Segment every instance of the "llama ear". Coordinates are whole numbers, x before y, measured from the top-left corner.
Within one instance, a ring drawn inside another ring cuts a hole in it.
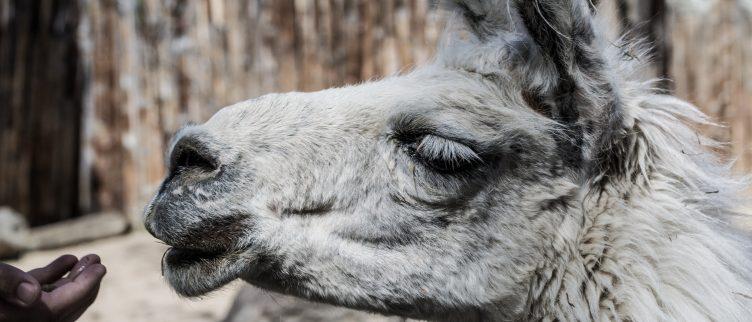
[[[465,29],[471,36],[470,46],[464,45],[468,49],[461,53],[449,53],[450,64],[470,71],[520,82],[523,89],[523,96],[531,107],[542,112],[559,121],[567,123],[577,121],[583,110],[598,103],[577,101],[591,97],[603,97],[603,90],[609,90],[605,75],[604,59],[596,46],[596,35],[593,25],[593,2],[586,0],[455,0],[450,3]],[[599,113],[586,110],[586,114]]]
[[[502,32],[513,30],[514,18],[511,12],[511,0],[449,0],[444,2],[451,10],[458,13],[467,29],[471,31],[476,37],[482,41],[487,41],[488,39],[498,35]]]
[[[620,101],[619,95],[612,83],[605,56],[599,36],[594,29],[594,2],[590,0],[453,0],[450,7],[455,13],[451,26],[459,19],[459,31],[450,26],[449,38],[440,52],[439,58],[446,66],[480,74],[496,83],[508,93],[518,88],[520,101],[536,111],[563,125],[562,130],[555,137],[564,166],[572,168],[581,168],[593,154],[585,151],[594,151],[599,155],[614,137],[624,134],[628,126]]]

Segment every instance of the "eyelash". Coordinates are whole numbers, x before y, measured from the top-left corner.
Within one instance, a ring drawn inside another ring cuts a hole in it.
[[[479,155],[469,147],[458,142],[429,134],[420,136],[404,144],[407,154],[414,159],[438,172],[445,173],[453,173],[468,169],[473,166],[480,164],[483,161]]]

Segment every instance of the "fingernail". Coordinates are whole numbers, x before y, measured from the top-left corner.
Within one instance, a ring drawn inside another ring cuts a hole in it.
[[[77,270],[76,269],[76,273],[79,273],[86,269],[90,261],[90,257],[88,255],[80,259],[79,264],[81,264]]]
[[[26,304],[31,304],[36,298],[37,292],[35,287],[33,284],[26,282],[22,282],[17,289],[16,294],[19,300]]]

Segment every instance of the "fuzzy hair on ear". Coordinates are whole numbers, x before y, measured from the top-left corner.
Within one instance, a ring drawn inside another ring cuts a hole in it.
[[[447,35],[446,45],[439,51],[439,61],[449,67],[480,74],[496,83],[500,91],[506,91],[508,96],[517,96],[532,110],[547,117],[561,125],[559,133],[555,134],[559,151],[565,166],[570,169],[592,171],[587,167],[601,167],[603,162],[612,162],[614,158],[608,155],[614,143],[621,140],[633,122],[625,111],[617,83],[619,78],[609,66],[620,65],[619,57],[610,57],[601,35],[595,30],[595,3],[588,0],[452,0],[445,3],[453,13]]]
[[[608,83],[605,60],[595,44],[596,36],[593,25],[592,3],[586,0],[567,0],[563,1],[541,0],[498,0],[492,1],[470,0],[454,0],[447,3],[473,40],[468,47],[480,54],[467,56],[466,69],[506,80],[510,77],[523,81],[521,85],[535,104],[544,106],[554,102],[554,106],[548,106],[552,115],[559,121],[567,123],[576,122],[587,106],[600,103],[585,101],[610,95],[611,89]],[[591,115],[600,113],[587,111]]]

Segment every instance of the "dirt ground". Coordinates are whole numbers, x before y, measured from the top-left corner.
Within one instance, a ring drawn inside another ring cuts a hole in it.
[[[157,321],[169,322],[218,321],[224,318],[243,282],[236,282],[199,300],[192,300],[181,298],[172,291],[161,276],[160,265],[161,257],[167,247],[156,242],[154,238],[143,232],[136,232],[127,235],[105,239],[93,242],[51,251],[39,251],[26,254],[19,260],[7,262],[26,270],[44,265],[59,255],[69,253],[79,257],[91,253],[98,254],[109,271],[104,280],[97,300],[79,321],[88,322],[124,322]]]

